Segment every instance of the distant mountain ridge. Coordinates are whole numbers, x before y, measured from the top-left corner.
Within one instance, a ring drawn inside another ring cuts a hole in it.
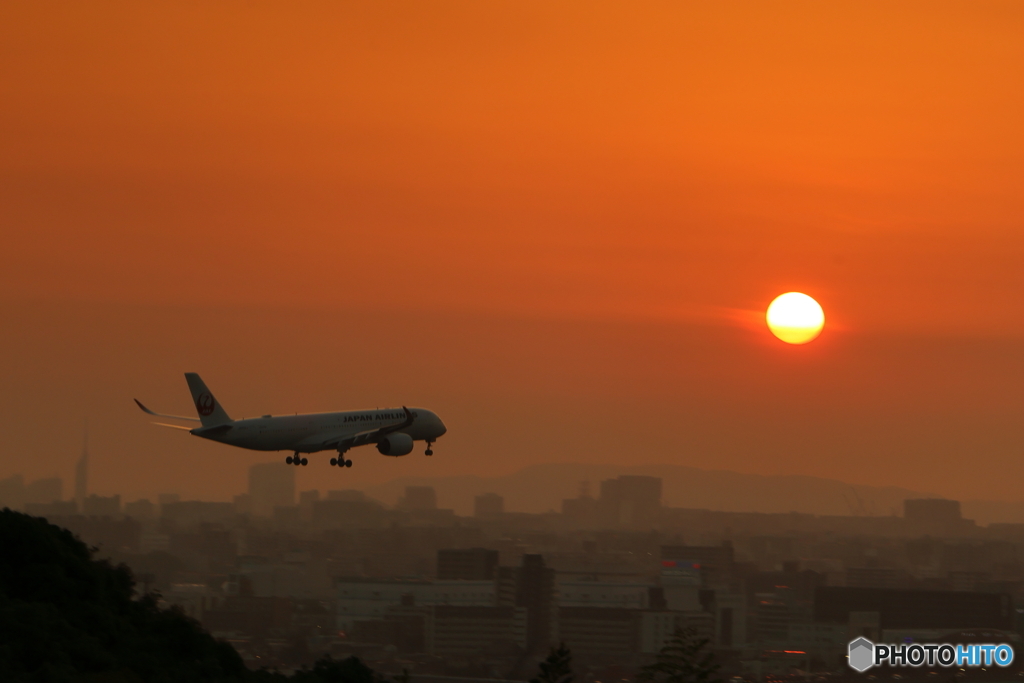
[[[491,478],[468,475],[430,478],[404,477],[364,488],[366,494],[392,506],[404,492],[406,486],[433,486],[437,493],[439,507],[454,509],[459,515],[472,515],[474,496],[494,492],[504,497],[506,511],[535,513],[561,510],[562,499],[578,497],[582,482],[588,482],[591,496],[598,497],[601,481],[623,475],[643,475],[660,477],[663,481],[663,504],[673,507],[741,512],[786,513],[793,512],[821,515],[874,516],[902,515],[903,501],[908,498],[936,498],[936,494],[897,487],[881,487],[851,484],[831,479],[798,475],[760,475],[665,464],[626,466],[571,463],[552,463],[529,466],[512,474]],[[1024,522],[1024,503],[985,501],[968,501],[963,503],[964,516],[984,524],[995,522]]]

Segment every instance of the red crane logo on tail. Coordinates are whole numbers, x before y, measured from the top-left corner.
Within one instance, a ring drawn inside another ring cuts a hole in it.
[[[204,416],[208,416],[213,413],[215,404],[214,399],[210,393],[204,392],[197,397],[196,406],[199,415]]]

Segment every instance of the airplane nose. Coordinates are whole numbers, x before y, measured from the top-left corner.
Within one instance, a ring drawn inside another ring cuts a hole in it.
[[[448,431],[442,420],[435,414],[434,416],[434,420],[436,424],[436,438],[443,435]]]

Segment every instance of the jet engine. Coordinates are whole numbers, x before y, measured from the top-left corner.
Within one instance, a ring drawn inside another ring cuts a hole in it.
[[[412,437],[404,433],[392,433],[379,440],[377,444],[377,449],[381,454],[389,456],[402,456],[410,453],[413,449],[414,445]]]

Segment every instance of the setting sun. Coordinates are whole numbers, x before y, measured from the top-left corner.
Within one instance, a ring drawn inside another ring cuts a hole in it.
[[[769,306],[766,313],[766,321],[769,328],[776,337],[789,344],[803,344],[811,341],[819,335],[824,325],[824,315],[821,306],[808,295],[796,292],[789,292],[776,297]]]

